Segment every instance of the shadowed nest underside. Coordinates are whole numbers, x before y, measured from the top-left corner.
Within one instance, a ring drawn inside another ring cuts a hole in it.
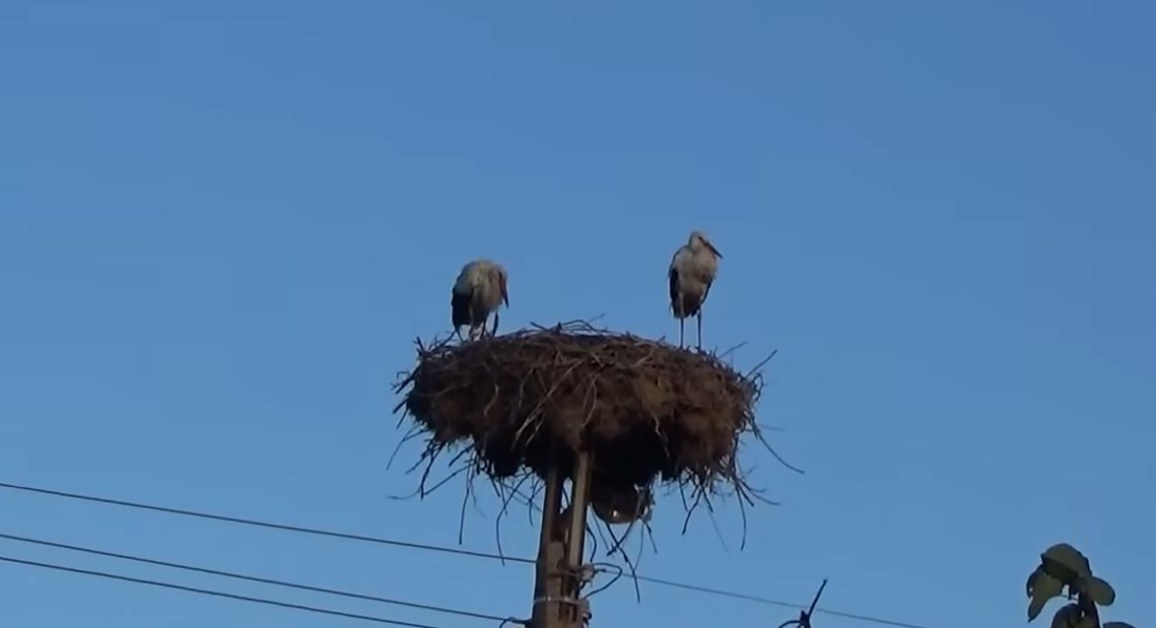
[[[593,328],[585,323],[569,323],[547,328],[539,327],[461,344],[440,343],[427,347],[418,341],[418,365],[395,386],[405,396],[394,412],[403,409],[429,438],[423,458],[431,461],[448,446],[468,445],[476,470],[498,481],[528,471],[544,479],[551,465],[559,465],[566,477],[578,450],[591,452],[594,485],[649,486],[657,480],[692,484],[698,492],[713,493],[720,482],[743,494],[745,486],[736,459],[740,436],[751,431],[762,441],[753,413],[762,385],[758,373],[740,374],[715,355],[681,349],[663,342]]]

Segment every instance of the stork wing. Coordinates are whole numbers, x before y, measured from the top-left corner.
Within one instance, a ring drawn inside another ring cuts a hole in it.
[[[669,282],[669,294],[672,306],[676,308],[679,296],[679,281],[678,270],[673,264],[668,272]]]
[[[472,316],[470,304],[471,296],[467,293],[463,293],[455,290],[452,292],[451,307],[451,317],[452,325],[456,328],[462,326],[472,324]]]

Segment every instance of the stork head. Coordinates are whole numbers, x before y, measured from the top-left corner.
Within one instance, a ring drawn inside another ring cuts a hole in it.
[[[688,245],[693,251],[708,250],[717,258],[722,259],[722,255],[715,247],[706,234],[699,230],[695,230],[691,234],[688,240]]]

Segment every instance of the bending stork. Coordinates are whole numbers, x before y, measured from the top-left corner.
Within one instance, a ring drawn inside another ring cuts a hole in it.
[[[698,348],[701,350],[702,306],[707,297],[718,270],[718,261],[722,256],[702,231],[697,230],[692,232],[686,245],[679,248],[674,255],[669,270],[669,292],[673,314],[679,320],[680,348],[684,343],[684,318],[691,316],[696,316]]]
[[[461,338],[460,326],[470,325],[469,336],[471,340],[486,335],[485,325],[490,313],[495,317],[490,335],[496,334],[499,322],[498,309],[504,303],[508,308],[507,277],[506,269],[496,262],[484,259],[480,259],[468,263],[463,267],[453,287],[451,303],[452,313],[452,322],[456,334]]]

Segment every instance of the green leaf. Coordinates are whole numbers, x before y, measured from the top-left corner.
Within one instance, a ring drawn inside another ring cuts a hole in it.
[[[1065,584],[1049,574],[1041,567],[1033,571],[1026,584],[1027,594],[1031,599],[1028,609],[1028,621],[1034,620],[1040,613],[1049,600],[1060,595]]]
[[[1028,578],[1026,585],[1026,589],[1028,597],[1034,597],[1043,596],[1048,599],[1061,595],[1064,585],[1064,583],[1049,574],[1041,567],[1037,567]]]
[[[1041,556],[1043,569],[1050,575],[1069,585],[1081,578],[1091,577],[1091,570],[1090,565],[1086,557],[1072,546],[1062,542],[1049,548]]]
[[[1086,588],[1092,599],[1095,603],[1101,606],[1109,606],[1114,603],[1116,595],[1114,590],[1108,582],[1097,577],[1092,576],[1086,579]]]
[[[1108,622],[1102,624],[1102,628],[1134,628],[1133,626],[1127,623],[1123,622]]]
[[[1082,616],[1082,612],[1077,604],[1069,604],[1062,607],[1054,614],[1051,626],[1054,628],[1077,628]]]
[[[1028,620],[1029,622],[1035,619],[1042,611],[1048,600],[1047,598],[1041,597],[1033,597],[1029,603],[1028,612]]]

